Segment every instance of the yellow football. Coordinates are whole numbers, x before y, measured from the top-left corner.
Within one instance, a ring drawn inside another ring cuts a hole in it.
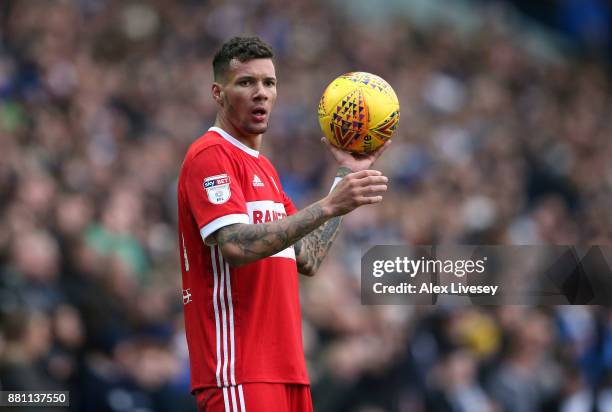
[[[392,135],[398,125],[400,114],[398,98],[390,85],[379,76],[365,72],[351,72],[340,76],[330,83],[324,92],[319,102],[318,111],[319,122],[323,132],[330,143],[343,150],[355,153],[368,153],[383,145]]]

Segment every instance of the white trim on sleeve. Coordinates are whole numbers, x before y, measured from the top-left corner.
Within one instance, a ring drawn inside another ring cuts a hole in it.
[[[212,221],[200,229],[200,233],[203,240],[206,244],[206,238],[217,230],[223,227],[231,224],[242,223],[249,224],[249,216],[246,214],[228,214],[220,217]]]

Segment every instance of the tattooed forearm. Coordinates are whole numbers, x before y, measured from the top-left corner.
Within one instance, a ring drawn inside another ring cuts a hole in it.
[[[342,217],[335,217],[324,224],[297,242],[295,245],[296,258],[299,272],[303,274],[311,276],[315,274],[328,252],[338,233]]]
[[[297,241],[295,245],[296,260],[298,267],[298,271],[303,274],[311,276],[315,274],[326,256],[338,233],[342,216],[331,219],[321,226],[303,238]],[[340,167],[337,173],[336,177],[343,177],[352,172],[349,168]]]
[[[325,222],[328,218],[320,204],[316,203],[299,212],[282,220],[261,224],[239,224],[227,226],[219,230],[216,234],[216,240],[220,246],[224,256],[231,265],[236,266],[252,262],[279,252],[294,244],[298,240]]]

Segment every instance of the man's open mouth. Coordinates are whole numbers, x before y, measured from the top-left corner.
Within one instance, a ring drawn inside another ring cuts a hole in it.
[[[252,110],[252,115],[255,121],[260,122],[262,122],[266,120],[267,112],[264,108],[256,108]]]

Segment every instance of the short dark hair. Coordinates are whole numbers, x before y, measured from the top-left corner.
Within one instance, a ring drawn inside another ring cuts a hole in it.
[[[215,81],[226,73],[229,68],[229,64],[232,59],[236,59],[241,62],[259,58],[274,58],[272,48],[258,37],[233,37],[222,45],[215,55],[213,61],[213,69]]]

